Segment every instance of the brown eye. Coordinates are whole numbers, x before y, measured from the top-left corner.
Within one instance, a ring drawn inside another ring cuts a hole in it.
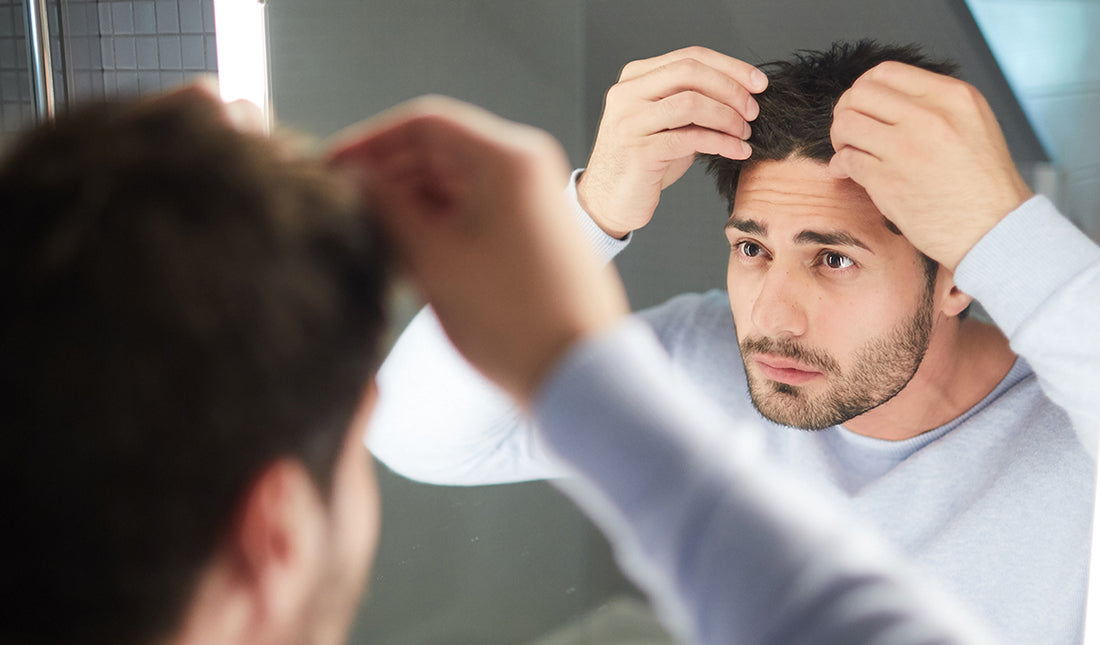
[[[839,270],[848,268],[854,265],[854,262],[849,258],[841,254],[833,252],[828,252],[824,254],[823,260],[826,266],[830,268]]]
[[[739,250],[745,257],[749,257],[751,258],[756,257],[762,253],[762,248],[756,243],[749,241],[743,241],[738,244]]]

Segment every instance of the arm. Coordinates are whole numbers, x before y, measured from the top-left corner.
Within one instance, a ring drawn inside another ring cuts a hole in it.
[[[1095,450],[1097,426],[1100,422],[1100,400],[1095,395],[1100,384],[1100,286],[1100,249],[1054,210],[1046,198],[1034,198],[1016,170],[995,117],[982,96],[971,86],[961,81],[897,63],[885,63],[865,73],[837,103],[831,135],[836,152],[829,169],[861,184],[884,215],[896,224],[916,247],[953,272],[957,287],[980,300],[1012,343],[1012,348],[1030,362],[1048,396],[1068,412],[1085,445]]]
[[[460,356],[440,326],[434,311],[425,305],[404,330],[378,372],[379,398],[366,435],[369,450],[391,469],[413,480],[443,485],[485,485],[561,477],[566,474],[562,466],[543,449],[536,435],[534,422],[521,413],[509,397]],[[587,244],[607,263],[628,245],[629,235],[620,240],[607,235],[578,204],[575,181],[580,171],[572,173],[565,195]]]
[[[565,193],[587,244],[607,263],[628,244],[630,231],[645,224],[652,215],[662,189],[682,176],[698,152],[712,152],[744,157],[741,140],[721,129],[744,135],[745,125],[758,111],[747,87],[758,92],[767,82],[753,79],[751,66],[708,49],[690,48],[626,65],[617,84],[608,93],[604,114],[588,168],[572,174]],[[378,373],[380,398],[367,435],[370,450],[389,467],[407,477],[431,483],[472,485],[510,482],[562,476],[563,470],[538,444],[533,423],[521,415],[509,399],[457,354],[429,308],[424,308],[403,333]],[[649,317],[661,334],[660,322],[669,317],[659,310]],[[590,213],[581,203],[594,204],[600,211]]]
[[[861,528],[862,524],[788,481],[779,470],[768,464],[749,434],[739,432],[688,385],[668,378],[674,370],[647,328],[634,320],[573,348],[542,387],[532,408],[548,444],[578,475],[561,486],[609,535],[623,569],[649,594],[664,622],[688,643],[979,643],[992,641],[946,597],[941,597]]]
[[[1100,248],[1054,209],[1046,198],[1039,196],[1028,201],[1011,213],[979,241],[962,260],[955,275],[957,285],[980,300],[987,311],[1009,339],[1013,350],[1025,358],[1034,370],[1046,395],[1068,413],[1084,445],[1096,456],[1096,434],[1100,427],[1100,312]]]

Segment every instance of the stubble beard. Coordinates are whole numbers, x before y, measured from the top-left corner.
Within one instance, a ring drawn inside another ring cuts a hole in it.
[[[750,338],[740,343],[752,403],[759,413],[775,423],[810,430],[825,429],[845,422],[885,403],[898,394],[911,380],[922,362],[930,340],[932,323],[933,295],[930,288],[925,293],[915,313],[892,331],[868,341],[855,352],[851,370],[846,373],[842,372],[837,361],[825,352],[802,347],[790,339]],[[749,368],[749,357],[754,353],[766,353],[798,360],[821,371],[829,383],[828,390],[819,394],[812,393],[807,387],[776,382],[762,377]]]

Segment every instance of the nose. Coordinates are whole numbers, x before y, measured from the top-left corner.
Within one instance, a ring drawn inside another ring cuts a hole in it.
[[[752,320],[758,332],[770,337],[790,336],[799,337],[807,332],[808,320],[804,302],[806,296],[804,279],[797,271],[773,266],[766,273],[760,283],[752,309]]]

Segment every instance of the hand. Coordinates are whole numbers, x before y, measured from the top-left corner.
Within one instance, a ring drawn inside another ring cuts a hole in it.
[[[962,81],[896,62],[884,62],[864,74],[837,102],[830,136],[836,153],[830,163],[830,170],[836,177],[849,177],[864,188],[877,207],[917,248],[952,271],[973,246],[1006,215],[1033,195],[1016,169],[994,114],[978,90]]]
[[[752,151],[744,141],[752,133],[748,122],[756,118],[760,109],[752,95],[767,88],[767,76],[747,63],[701,47],[690,47],[654,58],[631,62],[623,68],[618,82],[607,91],[604,111],[589,162],[577,185],[580,204],[604,231],[618,239],[649,222],[655,210],[662,190],[680,178],[692,164],[696,153],[718,154],[733,159],[746,159]]]
[[[440,97],[426,97],[401,105],[366,125],[331,153],[333,164],[359,170],[366,198],[390,234],[408,270],[459,351],[484,374],[525,404],[564,351],[579,339],[608,327],[628,312],[626,297],[613,269],[601,267],[571,215],[562,188],[570,170],[560,145],[546,132],[504,120],[471,105]]]

